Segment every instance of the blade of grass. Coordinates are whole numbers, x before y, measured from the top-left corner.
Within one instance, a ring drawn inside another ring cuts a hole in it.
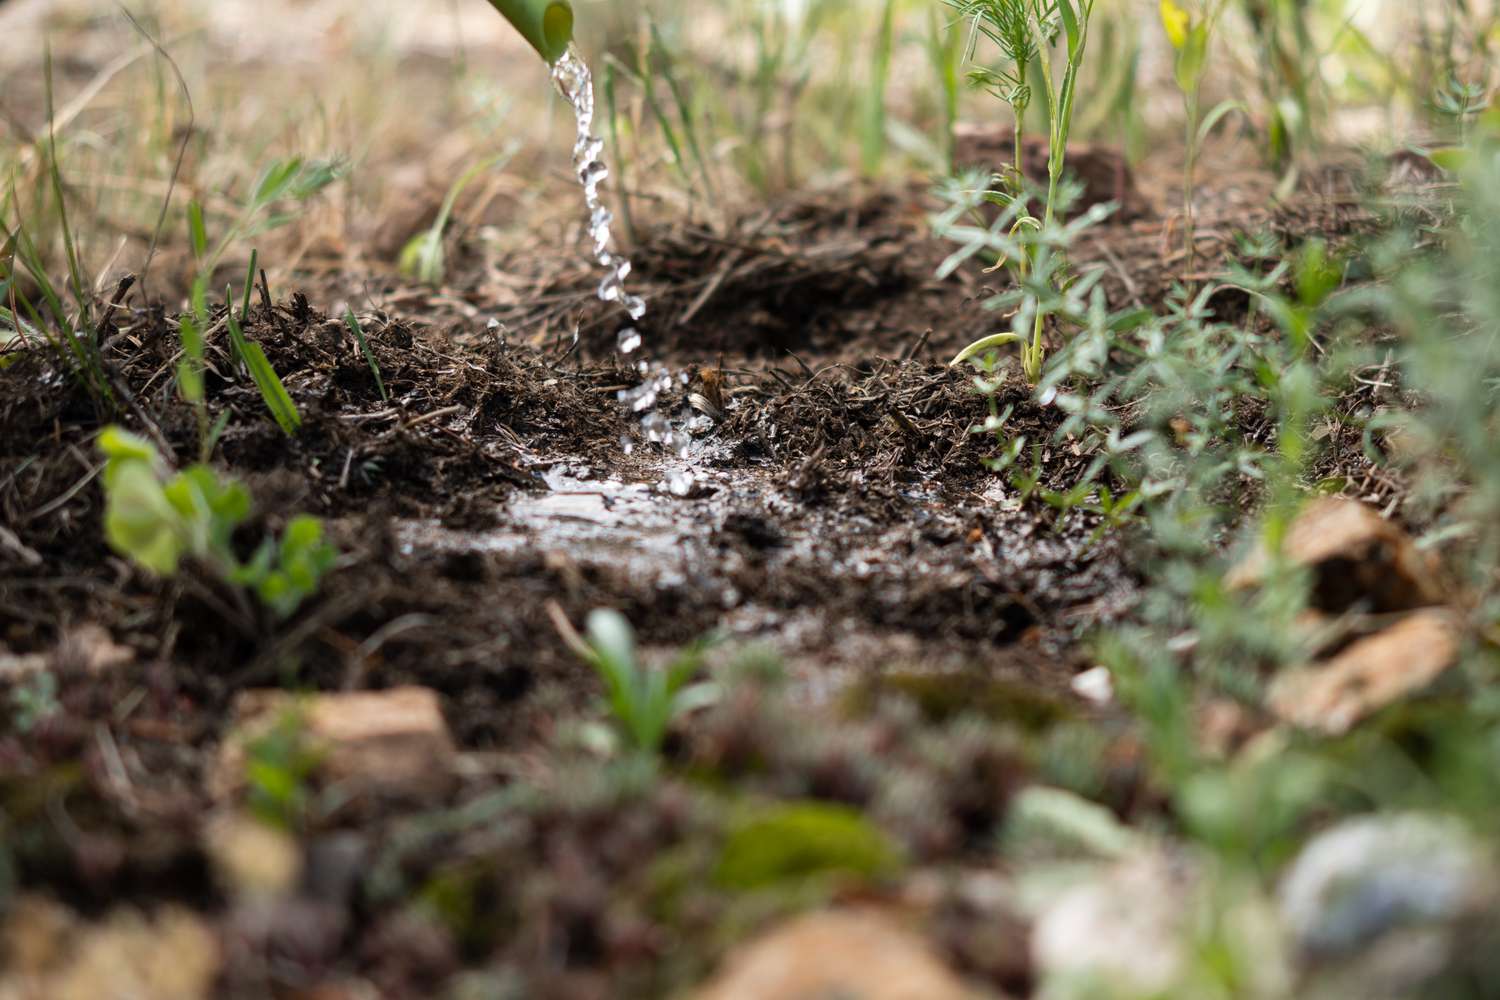
[[[248,323],[249,315],[250,300],[255,278],[258,259],[258,249],[252,248],[250,260],[244,284],[243,296],[239,321],[243,324]]]
[[[226,318],[232,344],[249,372],[270,414],[281,429],[289,436],[294,436],[301,425],[301,419],[294,402],[258,344],[248,341],[234,314],[229,290],[226,289]]]
[[[389,397],[383,381],[378,363],[366,340],[362,327],[352,309],[347,312],[345,319],[346,323],[353,334],[364,357],[368,364],[374,378],[378,391],[383,402],[389,402]]]
[[[675,70],[675,61],[662,40],[657,26],[653,21],[651,28],[652,43],[659,56],[659,61],[687,140],[688,146],[703,181],[706,194],[711,201],[717,202],[716,188],[700,144],[696,124]]]
[[[618,62],[611,56],[606,56],[603,68],[603,86],[609,122],[609,138],[612,158],[618,173],[619,204],[623,225],[631,244],[637,243],[637,235],[632,212],[627,171],[628,158],[623,155],[620,136],[619,113],[617,101],[617,82]]]
[[[187,214],[191,247],[195,261],[201,262],[208,252],[207,239],[202,206],[196,199],[188,203]]]
[[[886,0],[876,44],[873,77],[870,85],[863,123],[861,150],[861,165],[866,176],[879,172],[885,153],[886,112],[885,107],[893,43],[896,0]]]

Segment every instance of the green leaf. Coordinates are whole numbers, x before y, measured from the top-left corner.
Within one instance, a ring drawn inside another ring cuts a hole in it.
[[[288,436],[294,436],[301,424],[300,415],[293,401],[259,345],[247,340],[235,316],[231,305],[228,309],[226,316],[232,344],[252,377],[268,410],[275,421]]]
[[[989,350],[1025,340],[1020,334],[1006,332],[988,336],[972,343],[966,347],[948,363],[950,367],[956,366]]]
[[[159,455],[154,446],[146,439],[114,425],[105,428],[100,434],[97,440],[97,446],[107,459],[114,461],[138,460],[154,466],[159,460]],[[106,483],[108,480],[108,469],[106,469]]]
[[[1192,25],[1187,33],[1184,44],[1178,51],[1175,66],[1175,76],[1178,87],[1186,94],[1196,91],[1201,78],[1209,46],[1210,24],[1206,21],[1200,21]]]
[[[188,545],[187,526],[178,511],[165,495],[161,485],[147,461],[131,458],[111,460],[113,466],[106,487],[105,537],[112,549],[155,575],[170,576],[175,574]]]
[[[1217,105],[1204,116],[1198,128],[1197,135],[1197,141],[1200,146],[1205,142],[1219,122],[1229,113],[1238,111],[1249,117],[1249,110],[1242,102],[1232,99],[1227,99]]]
[[[189,202],[187,209],[187,214],[191,247],[195,259],[201,261],[207,253],[207,239],[202,206],[198,201],[194,200]]]
[[[1426,156],[1433,164],[1445,171],[1452,173],[1459,173],[1473,163],[1475,158],[1474,152],[1471,148],[1457,147],[1443,147],[1429,151]]]
[[[304,163],[301,157],[293,157],[286,160],[272,162],[265,170],[258,181],[251,199],[251,205],[262,206],[271,203],[284,195]]]
[[[1073,0],[1058,0],[1058,12],[1061,18],[1066,36],[1069,58],[1076,61],[1081,40],[1080,20],[1073,4]]]

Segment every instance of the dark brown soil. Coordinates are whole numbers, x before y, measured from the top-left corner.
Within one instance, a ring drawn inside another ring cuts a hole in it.
[[[680,226],[648,237],[633,257],[650,305],[644,351],[691,376],[663,404],[680,411],[690,391],[714,396],[724,413],[692,446],[700,484],[685,498],[661,487],[684,462],[646,446],[615,400],[640,377],[610,354],[618,319],[590,301],[594,276],[583,268],[533,277],[536,293],[494,314],[504,333],[437,315],[361,317],[391,398],[384,402],[348,329],[301,296],[252,308],[246,334],[263,346],[302,412],[305,428],[291,441],[267,418],[252,384],[234,372],[222,328],[210,335],[209,406],[233,411],[215,461],[250,486],[259,511],[245,542],[300,511],[323,515],[343,556],[317,597],[284,626],[232,613],[219,585],[198,572],[154,582],[106,549],[101,531],[100,461],[91,444],[103,417],[38,354],[8,354],[0,384],[0,655],[45,654],[59,676],[62,711],[28,734],[0,721],[0,801],[18,838],[16,878],[23,888],[49,889],[80,906],[164,896],[220,908],[201,845],[205,771],[236,691],[265,685],[331,691],[415,684],[437,689],[461,751],[521,761],[598,698],[595,678],[566,649],[547,614],[552,601],[575,623],[599,606],[622,610],[649,649],[679,646],[712,632],[775,649],[787,663],[793,704],[830,704],[884,676],[913,692],[925,677],[961,677],[982,705],[996,683],[1031,693],[998,713],[1079,712],[1067,685],[1085,661],[1079,637],[1128,609],[1136,582],[1122,543],[1079,513],[1059,523],[1044,507],[1022,503],[980,464],[994,442],[970,431],[988,412],[967,374],[940,363],[990,323],[973,304],[999,276],[965,272],[944,283],[930,277],[948,249],[922,235],[923,195],[890,193],[840,202],[813,198],[761,211],[720,232]],[[173,388],[178,334],[161,312],[126,301],[104,333],[104,356],[127,407],[120,420],[186,462],[196,451],[196,424]],[[681,801],[650,801],[623,810],[533,816],[525,850],[607,881],[694,824]],[[1202,224],[1201,267],[1217,271],[1238,233],[1280,227],[1338,235],[1364,224],[1342,196],[1318,186],[1292,209],[1265,209],[1266,181],[1229,179]],[[1179,267],[1164,204],[1098,231],[1080,253],[1109,267],[1104,286],[1115,305],[1160,302]],[[440,981],[465,948],[446,937],[422,960],[400,910],[368,900],[352,924],[340,915],[326,961],[367,968],[389,941],[392,982]],[[545,954],[548,975],[602,969],[630,949],[590,923],[590,944],[560,962],[543,941],[508,952],[523,967]],[[1015,431],[1048,442],[1061,417],[1014,382],[1004,392]],[[82,625],[101,626],[130,664],[100,673],[70,644]],[[619,859],[576,862],[592,823],[625,830]],[[1066,488],[1085,462],[1057,442],[1043,456],[1046,483]],[[935,812],[987,828],[996,807],[985,793]],[[454,805],[508,784],[504,768],[470,779]],[[682,755],[729,753],[711,727],[677,748]],[[58,836],[46,802],[67,799],[78,836]],[[923,830],[911,838],[940,852],[959,849],[964,836]],[[366,818],[361,844],[406,819],[394,812]],[[578,927],[598,891],[555,918]],[[127,793],[108,764],[118,755],[137,777]],[[1012,765],[973,751],[998,776]],[[606,996],[585,987],[536,995]],[[873,802],[873,790],[828,797]],[[493,890],[499,871],[475,877]]]

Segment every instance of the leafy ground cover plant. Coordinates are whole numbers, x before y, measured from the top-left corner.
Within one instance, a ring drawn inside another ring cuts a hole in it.
[[[250,516],[251,498],[243,486],[200,464],[168,476],[159,452],[149,442],[116,426],[103,430],[97,444],[107,460],[102,478],[106,497],[105,532],[109,546],[155,576],[174,577],[186,559],[205,565],[219,580],[254,594],[277,618],[288,618],[318,587],[320,580],[336,560],[336,551],[325,541],[322,521],[304,514],[290,519],[279,541],[267,537],[248,560],[240,560],[232,543],[235,530]]]

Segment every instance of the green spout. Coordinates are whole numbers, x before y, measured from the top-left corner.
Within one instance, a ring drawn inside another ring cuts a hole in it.
[[[571,4],[568,0],[490,0],[491,4],[503,15],[550,65],[563,56],[572,39],[573,15]]]

